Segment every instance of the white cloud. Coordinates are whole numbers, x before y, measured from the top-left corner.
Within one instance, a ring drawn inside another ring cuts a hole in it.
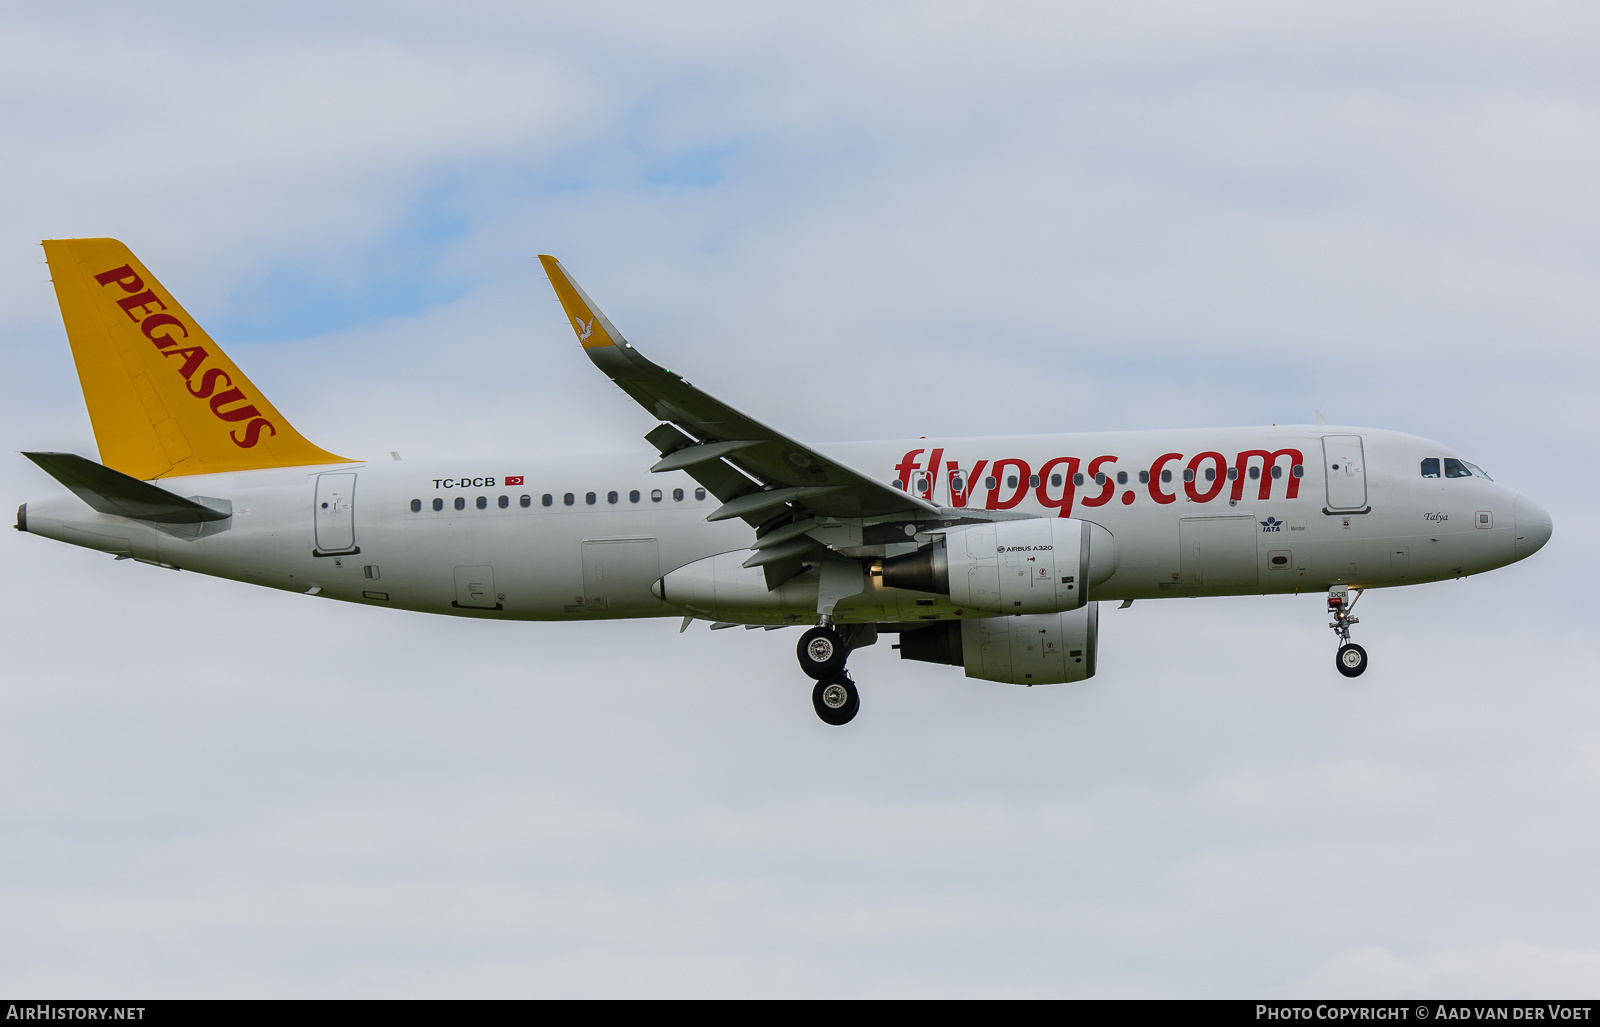
[[[1409,960],[1380,947],[1363,947],[1339,953],[1315,969],[1288,992],[1292,995],[1334,998],[1382,996],[1404,998],[1436,998],[1442,996],[1469,998],[1584,998],[1592,995],[1600,976],[1600,952],[1568,950],[1513,944],[1487,948],[1445,950]]]

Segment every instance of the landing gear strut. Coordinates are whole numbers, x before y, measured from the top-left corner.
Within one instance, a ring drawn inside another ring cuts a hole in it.
[[[1362,590],[1358,588],[1354,600],[1349,597],[1350,588],[1345,585],[1336,585],[1330,588],[1327,600],[1329,613],[1334,618],[1329,625],[1339,637],[1341,643],[1336,653],[1336,667],[1343,676],[1354,678],[1362,674],[1368,666],[1368,656],[1363,647],[1350,641],[1350,628],[1360,620],[1350,615],[1355,604],[1360,597]]]

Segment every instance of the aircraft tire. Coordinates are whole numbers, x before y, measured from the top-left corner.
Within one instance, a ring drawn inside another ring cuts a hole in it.
[[[839,674],[817,682],[813,690],[813,704],[818,717],[831,726],[841,726],[851,721],[860,709],[859,694],[852,680],[846,674]]]
[[[801,637],[797,645],[797,658],[804,673],[815,680],[821,681],[839,674],[843,671],[847,657],[848,651],[840,634],[831,627],[819,626],[806,631]]]
[[[1336,654],[1336,666],[1342,675],[1352,678],[1359,676],[1367,669],[1368,655],[1362,646],[1352,643],[1348,643],[1339,647]]]

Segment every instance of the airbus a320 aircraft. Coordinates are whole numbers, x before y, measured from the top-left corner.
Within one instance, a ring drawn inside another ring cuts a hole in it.
[[[553,257],[540,258],[584,353],[659,423],[644,436],[659,457],[369,462],[333,455],[303,438],[125,246],[108,238],[43,243],[99,450],[100,462],[65,453],[25,453],[71,492],[20,507],[17,529],[138,561],[357,603],[496,620],[571,620],[672,616],[753,627],[806,626],[796,649],[821,720],[839,726],[856,716],[860,695],[845,666],[850,652],[893,632],[901,658],[963,667],[968,677],[1027,686],[1082,681],[1096,673],[1098,601],[1326,591],[1340,672],[1352,678],[1367,668],[1367,653],[1349,639],[1360,590],[1478,574],[1530,556],[1551,537],[1551,520],[1541,508],[1438,442],[1387,430],[1314,425],[943,439],[835,445],[825,454],[743,414],[647,359],[628,343]]]

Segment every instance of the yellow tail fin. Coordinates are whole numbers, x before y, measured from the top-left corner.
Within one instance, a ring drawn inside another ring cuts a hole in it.
[[[301,436],[120,241],[103,238],[43,241],[46,254],[103,464],[141,480],[170,476],[353,461],[326,452]]]

